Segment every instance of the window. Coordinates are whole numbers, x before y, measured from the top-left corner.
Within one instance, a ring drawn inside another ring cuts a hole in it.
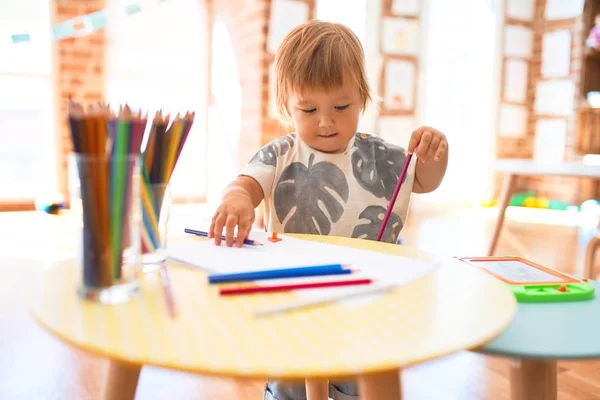
[[[448,2],[444,0],[431,0],[428,6],[428,17],[425,22],[427,33],[426,55],[422,62],[425,66],[424,95],[424,124],[440,130],[446,134],[450,148],[450,158],[446,176],[440,187],[433,193],[420,196],[424,201],[436,201],[478,204],[485,199],[487,190],[491,147],[493,143],[492,114],[494,71],[496,45],[495,34],[496,17],[489,1],[471,0],[461,0],[457,2]]]
[[[213,101],[209,109],[209,165],[216,167],[210,170],[208,189],[208,202],[216,204],[220,202],[222,191],[236,173],[237,155],[241,130],[241,93],[240,78],[234,51],[226,24],[218,19],[214,24],[212,38],[212,57],[211,90],[213,97]]]
[[[49,4],[47,0],[21,0],[17,2],[3,2],[0,19],[0,202],[25,201],[32,201],[38,196],[56,192],[55,157],[51,74]],[[29,33],[31,37],[30,41],[12,44],[11,35]]]
[[[171,181],[173,198],[198,200],[205,198],[207,184],[206,117],[205,113],[207,92],[206,85],[206,16],[198,0],[183,0],[164,2],[146,2],[141,12],[129,16],[123,11],[127,2],[110,0],[110,22],[107,31],[106,77],[107,101],[114,106],[125,104],[148,111],[149,116],[159,109],[174,116],[178,112],[192,110],[196,112],[193,126]]]

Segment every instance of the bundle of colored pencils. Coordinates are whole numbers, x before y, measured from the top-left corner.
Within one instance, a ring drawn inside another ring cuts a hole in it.
[[[134,169],[139,167],[139,150],[142,142],[147,119],[142,117],[140,113],[134,115],[128,105],[120,109],[116,117],[107,106],[99,104],[85,109],[80,105],[71,101],[69,105],[69,123],[80,181],[80,195],[82,203],[83,221],[83,254],[84,284],[94,287],[107,287],[122,279],[122,258],[124,248],[131,243],[131,237],[127,237],[132,226],[130,222],[134,208],[132,193],[134,182]]]
[[[142,215],[143,219],[142,240],[142,253],[152,252],[160,248],[163,241],[160,236],[159,223],[165,191],[181,154],[192,126],[195,114],[187,112],[182,118],[178,115],[169,124],[170,116],[163,117],[160,111],[155,116],[152,123],[145,148],[142,152]]]

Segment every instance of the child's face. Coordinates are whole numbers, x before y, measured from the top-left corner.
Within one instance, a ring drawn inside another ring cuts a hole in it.
[[[292,93],[288,102],[288,108],[291,115],[297,132],[301,139],[309,146],[319,151],[329,153],[336,153],[343,152],[349,142],[356,133],[361,109],[361,100],[357,85],[345,83],[342,87],[328,91],[322,90],[307,90],[300,93]]]

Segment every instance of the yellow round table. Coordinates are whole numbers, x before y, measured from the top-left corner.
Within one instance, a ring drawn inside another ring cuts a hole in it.
[[[31,310],[36,320],[52,334],[71,345],[112,360],[105,397],[111,399],[133,399],[141,367],[148,365],[222,377],[306,380],[309,399],[327,399],[327,379],[357,377],[362,400],[396,400],[401,398],[399,371],[405,367],[465,349],[473,349],[491,341],[508,327],[516,310],[515,298],[503,284],[490,276],[456,260],[448,259],[435,271],[363,304],[332,304],[259,318],[255,316],[255,310],[294,300],[294,293],[278,293],[222,298],[214,286],[207,285],[206,272],[171,263],[169,269],[177,311],[175,319],[169,316],[158,275],[148,275],[142,278],[140,293],[133,301],[119,306],[104,306],[83,300],[76,294],[77,272],[71,262],[46,271],[33,295]],[[409,247],[363,240],[320,236],[294,235],[303,239],[320,241],[421,259],[433,258]]]

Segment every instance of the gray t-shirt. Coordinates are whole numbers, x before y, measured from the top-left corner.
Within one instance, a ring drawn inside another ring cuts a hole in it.
[[[303,142],[297,134],[293,133],[274,140],[259,150],[242,171],[240,175],[252,177],[260,184],[264,193],[266,229],[270,232],[317,234],[369,239],[375,240],[406,159],[405,149],[389,143],[378,137],[358,132],[348,145],[345,152],[337,154],[324,153],[311,148]],[[412,159],[382,239],[387,242],[395,243],[402,228],[405,224],[413,185],[416,159]]]

